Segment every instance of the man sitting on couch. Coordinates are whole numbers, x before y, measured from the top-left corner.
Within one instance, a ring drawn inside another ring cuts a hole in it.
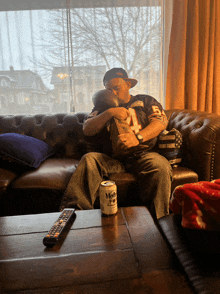
[[[129,78],[125,70],[121,68],[114,68],[106,72],[103,81],[104,87],[117,96],[119,106],[109,108],[102,112],[94,107],[88,118],[84,123],[83,128],[85,136],[103,136],[103,142],[108,149],[110,141],[105,139],[111,137],[107,129],[108,123],[114,118],[121,120],[127,120],[133,132],[120,134],[118,138],[118,147],[121,151],[120,156],[114,159],[108,151],[101,153],[92,152],[85,154],[82,158],[76,170],[70,180],[60,205],[60,212],[66,207],[75,207],[79,209],[93,209],[101,181],[111,173],[119,173],[127,171],[138,175],[140,195],[145,203],[152,201],[155,209],[156,217],[159,218],[165,215],[169,214],[169,204],[171,189],[171,167],[167,159],[153,150],[157,140],[157,136],[166,128],[168,121],[160,103],[155,99],[148,95],[140,95],[132,96],[128,91],[137,84],[137,80]]]

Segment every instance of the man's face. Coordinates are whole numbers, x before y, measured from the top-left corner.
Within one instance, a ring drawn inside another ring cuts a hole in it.
[[[112,91],[118,98],[119,100],[119,105],[126,103],[130,101],[130,96],[131,98],[129,91],[130,87],[130,83],[120,78],[116,78],[112,79],[106,83],[105,88]]]

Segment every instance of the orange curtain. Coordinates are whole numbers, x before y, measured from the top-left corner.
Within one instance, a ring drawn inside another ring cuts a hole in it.
[[[166,92],[166,109],[176,109],[174,108],[185,109],[198,110],[220,114],[220,0],[174,0],[173,7],[173,20],[172,24],[170,42],[168,64]]]

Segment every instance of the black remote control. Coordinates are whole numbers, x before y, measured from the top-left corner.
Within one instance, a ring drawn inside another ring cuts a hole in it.
[[[61,213],[59,217],[50,230],[44,238],[43,240],[43,244],[48,247],[51,247],[55,245],[58,241],[62,232],[67,225],[70,220],[75,213],[75,209],[71,209],[67,208],[69,209],[64,209]]]

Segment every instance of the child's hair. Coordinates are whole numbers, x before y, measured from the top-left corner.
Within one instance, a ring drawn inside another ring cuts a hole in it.
[[[95,92],[92,98],[93,103],[96,108],[97,111],[99,111],[99,113],[103,112],[108,109],[110,108],[119,106],[119,103],[118,98],[112,91],[107,89],[105,89]]]

